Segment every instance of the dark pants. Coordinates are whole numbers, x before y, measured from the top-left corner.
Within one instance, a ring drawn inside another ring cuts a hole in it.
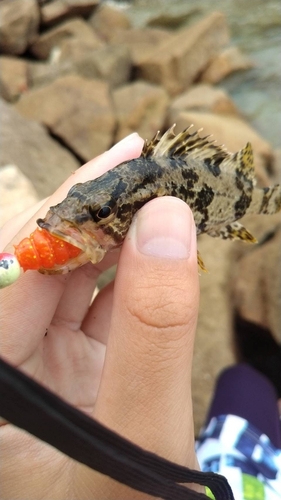
[[[275,447],[281,448],[281,431],[280,420],[277,403],[277,394],[273,385],[266,377],[249,365],[241,363],[227,369],[222,372],[218,379],[214,395],[207,418],[206,424],[208,424],[211,418],[215,416],[230,414],[240,416],[256,427],[260,431],[268,436]]]

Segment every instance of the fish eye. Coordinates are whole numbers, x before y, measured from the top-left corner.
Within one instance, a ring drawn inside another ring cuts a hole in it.
[[[97,223],[104,221],[107,219],[115,212],[113,207],[108,204],[106,204],[101,207],[89,207],[89,212],[93,220]]]
[[[112,210],[111,209],[108,205],[104,205],[97,213],[98,214],[96,214],[99,219],[103,219],[109,217],[109,214],[110,216]]]

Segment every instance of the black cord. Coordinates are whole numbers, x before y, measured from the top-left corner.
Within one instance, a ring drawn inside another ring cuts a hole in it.
[[[178,483],[195,483],[209,487],[217,500],[235,500],[226,478],[217,474],[200,472],[175,464],[141,448],[130,442],[70,405],[23,373],[0,359],[0,415],[9,422],[25,430],[56,448],[70,457],[136,490],[167,500],[201,500],[206,499],[205,495],[196,492]]]

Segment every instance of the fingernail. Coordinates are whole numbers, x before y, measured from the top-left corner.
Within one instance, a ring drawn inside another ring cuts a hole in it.
[[[152,201],[147,204],[139,211],[135,220],[135,235],[137,248],[142,254],[163,258],[178,259],[187,258],[190,256],[195,239],[196,240],[194,223],[192,214],[188,206],[182,201],[173,197],[163,197]]]

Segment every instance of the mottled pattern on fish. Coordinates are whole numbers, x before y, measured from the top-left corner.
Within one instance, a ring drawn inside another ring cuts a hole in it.
[[[272,214],[281,210],[281,189],[279,185],[260,189],[255,187],[253,154],[250,142],[240,151],[233,154],[207,137],[200,137],[198,132],[192,133],[189,128],[175,136],[173,126],[161,137],[159,131],[150,142],[145,142],[140,158],[124,162],[96,179],[72,186],[65,200],[50,209],[45,219],[39,219],[38,224],[42,228],[82,249],[85,254],[85,261],[99,262],[108,250],[121,245],[127,233],[135,213],[146,203],[154,198],[162,196],[175,196],[186,202],[192,210],[198,234],[206,233],[213,237],[220,237],[224,239],[239,239],[251,242],[257,242],[250,232],[237,221],[247,214]],[[81,258],[79,264],[71,263],[67,268],[55,267],[52,272],[65,272],[81,264]],[[199,256],[198,261],[200,267],[205,268]]]

